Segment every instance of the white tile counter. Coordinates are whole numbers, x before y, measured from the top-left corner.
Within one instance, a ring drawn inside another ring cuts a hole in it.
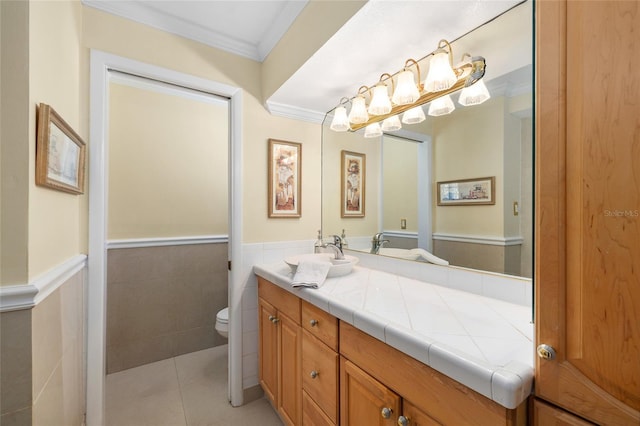
[[[320,289],[293,289],[290,284],[292,277],[290,268],[283,262],[254,266],[255,273],[346,322],[450,377],[507,408],[516,408],[531,393],[533,381],[533,327],[530,307],[425,282],[357,265],[348,276],[327,279]]]

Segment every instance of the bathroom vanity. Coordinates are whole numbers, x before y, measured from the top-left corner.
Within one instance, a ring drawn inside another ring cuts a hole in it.
[[[533,368],[532,331],[527,307],[432,284],[357,265],[351,275],[327,279],[320,289],[293,289],[291,285],[292,273],[285,263],[254,266],[258,279],[260,340],[259,369],[260,383],[284,422],[291,425],[392,425],[452,424],[507,425],[526,424],[527,400],[532,388]],[[491,353],[492,348],[501,353]]]

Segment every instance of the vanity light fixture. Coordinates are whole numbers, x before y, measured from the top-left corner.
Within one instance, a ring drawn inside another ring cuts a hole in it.
[[[347,116],[345,104],[349,101],[347,98],[342,98],[339,106],[335,108],[334,112],[334,116],[331,124],[330,129],[335,131],[340,132],[346,131],[350,129],[349,119]]]
[[[400,120],[398,116],[399,115],[394,115],[385,119],[382,123],[382,131],[396,131],[401,129],[402,127]]]
[[[361,86],[356,95],[351,98],[343,98],[333,110],[334,116],[331,128],[336,131],[356,131],[363,128],[369,127],[365,137],[378,137],[378,132],[395,130],[400,123],[398,115],[403,114],[401,123],[412,124],[424,121],[425,115],[421,106],[431,102],[428,113],[435,116],[451,113],[455,108],[449,95],[464,89],[457,101],[464,106],[477,105],[490,97],[482,81],[486,66],[485,59],[480,56],[472,57],[468,54],[463,55],[462,62],[452,67],[453,52],[450,43],[441,39],[436,50],[417,60],[408,59],[401,70],[391,75],[387,73],[382,74],[378,82],[372,86]],[[420,82],[420,67],[428,66],[428,72],[424,84]],[[345,121],[346,109],[351,103],[351,109]],[[370,125],[383,122],[382,128]],[[389,81],[391,85],[391,100],[389,96]],[[416,73],[418,78],[417,84],[415,78]]]
[[[356,97],[352,101],[352,105],[351,110],[348,117],[350,122],[356,124],[364,123],[369,120],[369,116],[367,111],[366,102],[364,95],[369,89],[365,86],[361,86]]]
[[[364,136],[366,138],[373,138],[377,137],[382,136],[383,133],[379,123],[377,122],[373,122],[375,123],[370,124],[365,127]]]
[[[380,78],[380,80],[373,89],[373,94],[371,102],[368,109],[369,114],[378,116],[383,115],[390,113],[392,108],[391,101],[389,98],[387,85],[384,83],[385,77],[391,80],[391,76],[388,74],[383,74]]]

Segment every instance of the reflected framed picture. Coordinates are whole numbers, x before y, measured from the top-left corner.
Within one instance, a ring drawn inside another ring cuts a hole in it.
[[[366,171],[366,158],[365,154],[341,150],[341,218],[360,218],[365,216],[365,193]]]
[[[437,205],[440,206],[481,205],[494,205],[496,201],[495,198],[495,177],[482,177],[484,178],[467,179],[437,182]]]
[[[84,194],[85,157],[86,145],[80,137],[62,118],[53,108],[46,104],[40,103],[37,109],[36,162],[36,184],[42,186],[74,194]]]
[[[269,199],[268,214],[269,218],[301,218],[301,178],[302,144],[273,139],[269,139],[268,144],[268,195]]]

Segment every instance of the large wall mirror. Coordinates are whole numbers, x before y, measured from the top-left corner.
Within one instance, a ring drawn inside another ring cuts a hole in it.
[[[467,52],[485,57],[487,66],[484,80],[492,97],[481,105],[462,107],[457,103],[458,94],[451,95],[456,108],[451,114],[434,117],[427,115],[428,104],[423,106],[427,119],[419,124],[403,125],[403,129],[374,138],[365,138],[362,131],[339,133],[329,129],[333,112],[328,113],[323,126],[322,232],[324,236],[344,233],[350,250],[358,250],[419,261],[445,264],[530,278],[532,274],[533,174],[533,29],[532,6],[530,0],[513,8],[480,27],[473,29],[452,43],[455,59]],[[490,203],[448,203],[443,191],[438,200],[438,188],[445,192],[457,187],[469,194],[486,188],[493,183]],[[364,183],[352,206],[345,212],[345,175],[351,166],[361,173]],[[372,237],[379,232],[384,243],[373,251]],[[459,183],[452,187],[442,182]]]

